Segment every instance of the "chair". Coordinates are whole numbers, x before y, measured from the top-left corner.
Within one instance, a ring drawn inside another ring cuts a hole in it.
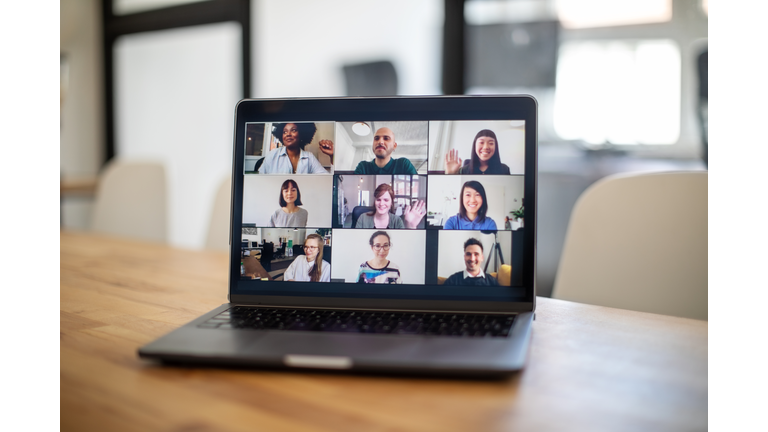
[[[254,167],[253,173],[254,172],[258,173],[266,158],[267,157],[263,157],[257,161]]]
[[[578,200],[572,212],[553,291],[553,298],[625,309],[706,320],[708,316],[708,195],[708,176],[706,171],[634,174],[621,174],[607,177],[590,186]]]
[[[346,65],[342,67],[345,78],[346,86],[346,91],[348,96],[392,96],[397,94],[397,89],[398,83],[397,74],[393,64],[389,61],[377,61],[373,62],[351,65]]]
[[[267,271],[271,271],[271,262],[274,258],[274,243],[270,242],[265,242],[262,248],[262,252],[259,260],[263,268]]]
[[[374,210],[374,206],[357,206],[353,208],[352,215],[352,221],[351,228],[355,228],[358,219],[362,214],[370,212]]]
[[[284,242],[276,251],[275,249],[274,258],[275,259],[281,259],[285,258],[285,253],[286,245]]]
[[[114,160],[109,162],[100,176],[96,190],[92,229],[98,232],[159,242],[167,242],[167,199],[165,167],[159,162],[135,162]]]
[[[205,249],[228,251],[229,249],[231,198],[231,176],[228,176],[220,185],[216,193],[214,201],[205,244]]]

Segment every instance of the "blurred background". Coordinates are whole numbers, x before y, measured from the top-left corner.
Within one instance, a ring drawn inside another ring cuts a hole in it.
[[[278,0],[60,0],[61,103],[61,229],[92,230],[98,213],[99,179],[107,166],[122,161],[147,161],[163,168],[167,203],[157,240],[186,249],[208,248],[210,229],[231,169],[233,107],[241,98],[336,96],[354,95],[531,94],[539,101],[539,178],[538,295],[550,295],[571,210],[582,191],[605,175],[628,171],[705,170],[707,157],[707,62],[708,6],[706,0],[370,0]]]

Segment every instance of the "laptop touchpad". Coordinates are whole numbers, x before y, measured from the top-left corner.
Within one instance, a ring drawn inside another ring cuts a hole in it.
[[[307,358],[300,356],[317,356],[346,357],[358,359],[396,360],[413,356],[417,351],[422,342],[417,338],[331,333],[303,333],[283,332],[277,333],[269,332],[249,346],[247,354],[285,357],[289,355],[301,362]]]

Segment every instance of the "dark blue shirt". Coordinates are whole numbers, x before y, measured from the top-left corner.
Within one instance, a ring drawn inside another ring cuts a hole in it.
[[[391,158],[389,162],[383,168],[379,168],[375,161],[361,161],[357,166],[354,172],[356,174],[404,174],[417,175],[417,171],[408,158]]]

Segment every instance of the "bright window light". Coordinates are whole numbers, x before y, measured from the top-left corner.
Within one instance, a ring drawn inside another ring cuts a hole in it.
[[[666,22],[672,19],[672,0],[556,0],[556,7],[557,15],[564,28],[581,28],[614,26]]]
[[[672,40],[641,40],[637,41],[578,41],[564,43],[560,49],[557,72],[554,111],[554,127],[560,137],[567,140],[582,140],[589,144],[599,145],[609,143],[621,145],[644,144],[673,144],[678,141],[680,130],[681,60],[679,48]]]
[[[117,15],[123,15],[141,12],[186,4],[199,2],[208,0],[112,0],[113,12]]]

